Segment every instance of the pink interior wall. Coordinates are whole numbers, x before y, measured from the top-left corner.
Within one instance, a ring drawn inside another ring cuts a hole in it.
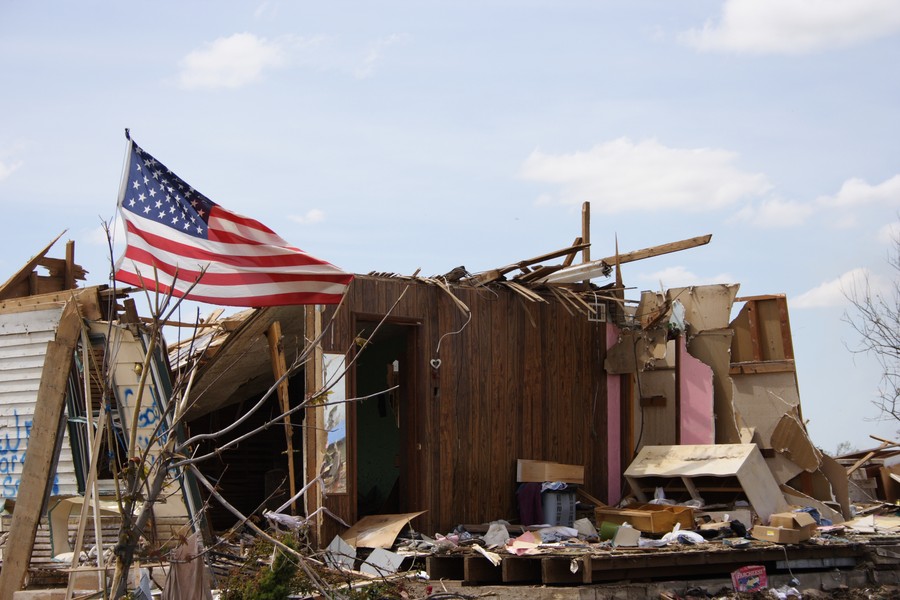
[[[607,426],[608,480],[607,484],[608,494],[607,502],[611,505],[618,503],[621,498],[621,475],[624,469],[621,463],[621,375],[607,374]],[[606,348],[610,348],[618,342],[619,331],[617,327],[612,324],[607,324]]]
[[[715,444],[713,391],[713,376],[711,367],[687,353],[684,336],[680,336],[678,344],[680,376],[680,443],[684,445],[697,444]]]

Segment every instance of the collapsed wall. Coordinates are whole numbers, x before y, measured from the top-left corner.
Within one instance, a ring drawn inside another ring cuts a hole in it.
[[[738,284],[718,284],[667,289],[664,293],[643,292],[637,309],[621,327],[616,343],[610,348],[605,367],[609,373],[630,377],[634,391],[623,414],[634,432],[634,455],[647,446],[722,444],[756,444],[787,503],[814,507],[834,523],[850,517],[847,476],[842,466],[814,446],[803,421],[786,298],[783,294],[737,298]],[[729,319],[736,302],[743,303],[735,319]]]

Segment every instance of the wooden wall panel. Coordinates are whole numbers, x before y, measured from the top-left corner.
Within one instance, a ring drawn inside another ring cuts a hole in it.
[[[445,335],[460,330],[466,318],[448,295],[437,286],[398,279],[358,276],[351,286],[346,304],[326,341],[327,351],[341,351],[351,345],[354,314],[369,319],[388,311],[404,288],[410,286],[391,318],[417,322],[415,439],[412,481],[420,505],[408,508],[429,511],[414,523],[424,534],[445,533],[460,523],[478,523],[500,518],[515,519],[515,461],[520,457],[586,465],[586,487],[595,495],[605,496],[607,484],[606,374],[602,367],[605,356],[605,324],[590,323],[585,315],[573,313],[551,296],[546,304],[525,301],[503,286],[489,289],[453,288],[454,293],[472,310],[472,319],[459,334]],[[330,507],[343,517],[355,519],[354,494],[327,499]],[[429,362],[437,357],[441,366],[435,370]]]

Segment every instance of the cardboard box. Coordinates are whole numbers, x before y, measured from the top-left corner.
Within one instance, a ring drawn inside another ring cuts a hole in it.
[[[767,575],[765,566],[761,565],[750,565],[739,568],[731,574],[734,592],[751,592],[760,591],[766,589],[768,585]]]
[[[801,537],[801,531],[796,529],[790,529],[760,525],[756,525],[750,532],[753,537],[759,540],[782,544],[797,544],[807,538]]]
[[[773,527],[780,527],[800,530],[804,540],[808,539],[814,535],[817,529],[817,524],[815,520],[809,513],[803,512],[790,512],[788,513],[776,513],[771,515],[769,525]]]

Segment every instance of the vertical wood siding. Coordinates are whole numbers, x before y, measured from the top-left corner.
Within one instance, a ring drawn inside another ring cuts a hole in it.
[[[586,465],[585,489],[602,498],[607,494],[607,420],[605,357],[605,324],[589,322],[584,314],[571,314],[561,302],[531,303],[505,288],[454,288],[454,293],[471,309],[473,318],[460,334],[445,335],[460,330],[467,318],[447,294],[436,286],[396,279],[358,276],[351,285],[347,302],[332,325],[334,333],[325,336],[326,352],[343,352],[352,345],[354,319],[384,315],[406,287],[408,292],[390,317],[417,322],[415,417],[406,451],[418,453],[410,463],[416,471],[406,474],[420,504],[408,509],[429,511],[413,523],[424,533],[445,532],[462,523],[479,523],[497,519],[516,519],[515,468],[518,457]],[[349,495],[328,497],[326,505],[351,522],[356,519],[354,481]],[[437,371],[430,364],[432,358],[442,361]]]

